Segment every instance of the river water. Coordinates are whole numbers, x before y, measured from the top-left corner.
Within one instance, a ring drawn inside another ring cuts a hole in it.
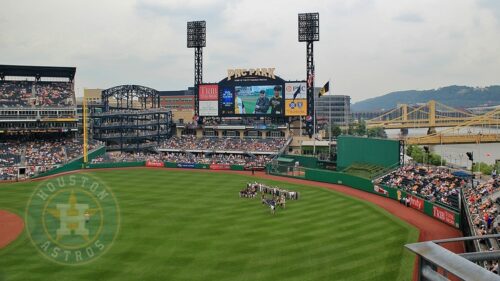
[[[439,155],[449,163],[470,169],[471,164],[465,152],[473,152],[475,162],[482,162],[492,164],[497,160],[500,160],[500,143],[484,143],[480,144],[457,144],[435,145],[429,146],[430,150]],[[460,133],[467,134],[475,134],[479,133],[490,134],[500,134],[500,128],[495,127],[491,128],[463,128]],[[427,129],[418,128],[416,129],[409,129],[408,136],[423,136],[427,134]],[[389,138],[397,139],[400,135],[400,130],[396,129],[385,130]],[[446,130],[449,128],[436,128],[436,131],[441,131]]]

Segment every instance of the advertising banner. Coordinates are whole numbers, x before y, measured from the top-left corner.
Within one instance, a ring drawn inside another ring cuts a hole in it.
[[[199,101],[199,112],[200,116],[218,116],[218,101]]]
[[[219,100],[218,93],[218,84],[210,84],[208,85],[199,85],[199,112],[200,116],[218,116],[218,98]]]
[[[418,210],[423,212],[424,208],[424,200],[417,197],[411,195],[407,195],[407,199],[408,197],[410,200],[410,207],[411,207]]]
[[[446,223],[450,225],[455,226],[455,214],[447,210],[437,206],[433,206],[433,217]]]
[[[215,170],[230,170],[230,165],[228,164],[210,164],[210,169]]]
[[[148,161],[146,161],[145,166],[148,167],[164,167],[164,162]]]
[[[202,85],[199,85],[199,100],[202,101],[217,101],[218,99],[218,85],[216,84],[206,84]]]
[[[228,87],[224,87],[221,89],[220,98],[221,114],[224,115],[231,115],[235,114],[234,92],[234,88]]]
[[[385,189],[377,185],[374,185],[374,190],[375,192],[387,197],[389,196],[388,191]]]
[[[292,82],[290,83],[285,83],[285,116],[307,116],[307,87],[305,82]]]
[[[177,163],[177,167],[180,168],[195,168],[195,163]]]
[[[250,171],[252,170],[257,171],[261,171],[265,170],[265,166],[245,166],[244,169],[246,171]]]

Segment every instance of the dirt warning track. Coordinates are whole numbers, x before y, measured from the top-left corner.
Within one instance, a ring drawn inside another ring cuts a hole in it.
[[[24,228],[24,222],[22,218],[15,214],[2,210],[0,210],[0,249],[6,246],[13,241],[20,235]]]

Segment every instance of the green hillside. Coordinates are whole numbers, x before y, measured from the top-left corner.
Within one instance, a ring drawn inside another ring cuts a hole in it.
[[[465,86],[450,86],[442,88],[427,90],[413,90],[392,92],[385,95],[361,101],[353,104],[350,109],[354,112],[386,110],[393,108],[402,103],[412,104],[419,103],[424,103],[429,100],[433,99],[446,105],[458,108],[464,108],[482,106],[491,106],[500,104],[500,86],[491,86],[483,88],[477,88]]]

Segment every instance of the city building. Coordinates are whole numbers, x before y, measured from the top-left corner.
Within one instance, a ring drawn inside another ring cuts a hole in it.
[[[343,127],[348,126],[350,119],[351,115],[350,110],[350,96],[346,95],[336,95],[329,93],[320,97],[318,95],[320,88],[315,88],[316,108],[316,112],[317,124],[320,126],[324,125],[328,123],[337,125]]]
[[[78,97],[76,99],[77,110],[78,124],[78,130],[81,134],[83,131],[83,100],[85,96],[86,99],[89,116],[96,113],[100,113],[102,110],[102,93],[103,89],[95,88],[97,89],[92,89],[84,88],[84,93],[84,97]],[[90,125],[90,121],[88,124]]]
[[[159,91],[160,97],[160,106],[167,109],[174,110],[195,110],[194,88],[190,86],[187,90],[169,91]]]

